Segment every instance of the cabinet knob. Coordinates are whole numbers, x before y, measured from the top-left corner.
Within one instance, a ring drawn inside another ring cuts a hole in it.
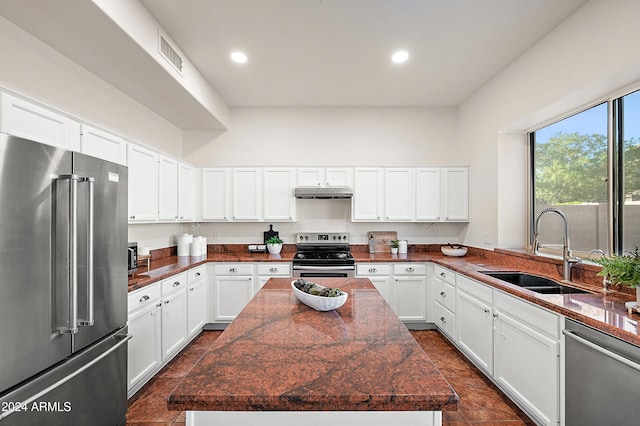
[[[135,219],[135,215],[132,215],[128,218],[132,219]]]
[[[446,318],[444,317],[440,317],[441,322],[446,323]]]
[[[139,302],[144,302],[150,299],[151,298],[147,295],[143,295],[140,299]]]
[[[484,311],[484,312],[488,314],[489,312],[490,314],[490,309],[485,308]]]
[[[166,306],[167,305],[168,305],[170,301],[171,300],[167,300],[164,302]]]
[[[446,297],[447,296],[445,292],[443,291],[441,293],[440,291],[440,295],[443,297]]]
[[[195,277],[199,277],[201,275],[198,271],[195,275]]]
[[[177,281],[173,283],[173,287],[177,287],[181,284],[179,283],[181,282]]]
[[[494,313],[493,316],[494,318],[498,318],[498,314],[496,313]]]
[[[446,274],[443,272],[441,272],[440,276],[444,278],[446,278]]]
[[[159,303],[155,306],[158,308],[160,308],[162,305],[162,303]]]
[[[192,293],[194,290],[193,286],[192,288],[189,289]]]

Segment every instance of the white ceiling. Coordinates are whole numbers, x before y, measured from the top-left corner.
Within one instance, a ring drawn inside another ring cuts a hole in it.
[[[327,106],[453,106],[458,105],[583,5],[587,0],[180,0],[141,0],[186,55],[231,107],[259,106],[296,107]],[[397,49],[406,49],[411,55],[408,62],[400,65],[390,63],[390,54]],[[234,50],[243,50],[250,58],[244,65],[232,64],[228,55]]]

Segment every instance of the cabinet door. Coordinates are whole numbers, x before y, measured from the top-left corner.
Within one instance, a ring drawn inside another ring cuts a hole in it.
[[[261,219],[262,207],[262,181],[261,170],[258,168],[237,168],[233,170],[233,186],[232,199],[233,219],[241,221],[258,221]]]
[[[493,315],[492,307],[471,295],[466,293],[458,288],[456,296],[456,305],[457,311],[456,320],[458,344],[468,357],[480,368],[490,375],[493,373]]]
[[[188,315],[187,325],[188,329],[188,338],[193,337],[201,331],[206,321],[206,292],[205,279],[201,278],[199,281],[189,286],[188,289],[187,299]]]
[[[129,316],[128,322],[129,332],[133,337],[128,341],[128,361],[127,370],[128,390],[132,390],[144,379],[155,371],[161,365],[161,311],[159,302],[156,300],[156,304],[152,305],[147,309],[142,310]]]
[[[178,220],[183,221],[189,221],[193,219],[194,215],[194,201],[195,171],[193,167],[187,164],[182,163],[178,163]]]
[[[532,415],[536,423],[546,425],[557,425],[559,417],[559,343],[540,333],[502,312],[496,311],[496,319],[494,377],[497,382],[510,396],[527,408],[528,414]]]
[[[178,162],[174,159],[161,155],[160,154],[159,159],[158,185],[159,189],[158,194],[158,219],[161,221],[176,221],[178,218]]]
[[[230,201],[231,185],[230,170],[226,168],[205,168],[201,170],[202,176],[202,219],[212,221],[230,221]]]
[[[81,152],[95,157],[123,165],[126,165],[127,145],[125,140],[121,137],[92,127],[84,124],[81,127]]]
[[[422,322],[427,320],[427,311],[426,307],[427,301],[427,294],[426,277],[396,277],[392,286],[392,294],[393,306],[400,320],[414,322],[418,321]]]
[[[354,171],[354,195],[352,199],[352,221],[379,221],[383,218],[381,212],[382,208],[383,178],[383,170],[380,168],[356,168]]]
[[[348,167],[331,167],[325,169],[325,186],[349,187],[353,187],[353,169]]]
[[[468,168],[443,168],[444,178],[444,198],[443,215],[445,221],[469,221],[469,208],[468,203],[469,195]]]
[[[441,168],[418,168],[415,172],[416,191],[415,194],[415,219],[419,221],[438,221],[442,220],[442,207]]]
[[[70,118],[45,107],[6,93],[0,93],[0,132],[63,148],[69,150],[80,151],[80,124]]]
[[[388,304],[392,306],[392,303],[390,287],[390,277],[375,277],[367,277],[373,284]]]
[[[414,190],[414,178],[413,169],[409,168],[386,168],[384,182],[384,216],[386,220],[397,221],[411,221],[413,218],[415,193]]]
[[[230,321],[234,319],[252,298],[253,294],[253,277],[249,276],[239,276],[235,277],[216,277],[214,282],[215,300],[215,321]]]
[[[325,168],[316,167],[316,168],[305,167],[303,168],[297,168],[297,186],[304,187],[311,187],[322,186],[325,179]]]
[[[186,289],[182,289],[162,299],[162,356],[163,362],[169,359],[174,355],[186,344],[187,338],[187,295]]]
[[[128,198],[129,222],[148,221],[156,221],[158,213],[158,157],[157,153],[143,147],[129,143],[127,152],[129,173],[128,177],[129,187]]]
[[[295,198],[293,194],[294,188],[294,170],[290,168],[265,168],[263,171],[264,191],[263,212],[263,219],[274,221],[291,221],[295,220]]]

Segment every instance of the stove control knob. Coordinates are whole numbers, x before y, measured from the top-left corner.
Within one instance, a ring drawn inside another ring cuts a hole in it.
[[[304,237],[306,241],[307,240],[309,239],[309,236],[306,236]]]
[[[345,240],[346,241],[348,239],[346,235],[342,237],[344,241]]]
[[[338,239],[337,238],[334,234],[333,239],[334,240]]]
[[[300,235],[299,238],[301,240],[305,239],[304,238],[304,236]]]

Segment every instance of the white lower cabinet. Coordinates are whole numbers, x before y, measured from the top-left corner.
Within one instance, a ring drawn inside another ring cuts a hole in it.
[[[367,263],[356,264],[356,277],[361,278],[368,278],[387,302],[392,305],[390,286],[391,274],[392,270],[390,265],[386,264]]]
[[[288,263],[261,263],[256,265],[257,267],[257,287],[254,292],[254,294],[258,292],[270,278],[275,277],[281,278],[284,277],[291,277],[292,264]]]
[[[400,320],[407,322],[426,322],[427,318],[427,291],[426,264],[408,263],[394,263],[394,279],[392,283],[392,297],[394,309]]]
[[[214,266],[215,275],[214,282],[214,321],[232,321],[241,311],[254,295],[254,285],[253,264],[247,263],[240,263],[236,264],[228,263],[221,263]]]
[[[161,349],[161,317],[160,284],[158,283],[130,293],[128,297],[128,333],[133,336],[128,343],[127,385],[128,396],[132,396],[160,367],[162,362]]]
[[[162,282],[162,356],[163,362],[172,358],[187,342],[187,310],[186,273],[181,273]]]
[[[508,295],[497,292],[495,310],[495,343],[494,378],[497,384],[539,424],[546,425],[556,425],[559,421],[560,352],[559,333],[559,316]]]
[[[457,308],[456,323],[456,333],[458,346],[472,362],[490,376],[493,372],[493,290],[462,275],[456,275],[456,304]]]
[[[436,326],[449,337],[452,341],[456,342],[455,334],[456,328],[455,324],[456,320],[455,288],[456,282],[456,274],[452,271],[435,264],[434,269],[432,282],[433,320]]]
[[[187,305],[188,309],[187,322],[188,338],[190,339],[196,336],[202,329],[206,322],[206,303],[207,299],[206,290],[206,266],[204,265],[187,271]]]

